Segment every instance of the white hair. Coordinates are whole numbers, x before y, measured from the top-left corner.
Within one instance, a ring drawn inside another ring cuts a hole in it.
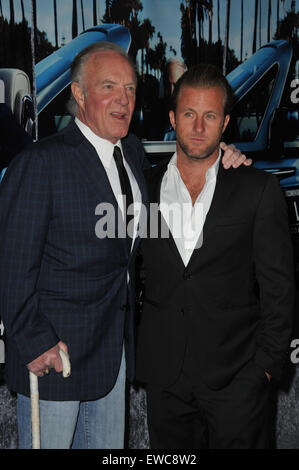
[[[90,57],[95,54],[101,52],[109,51],[114,52],[126,59],[132,68],[134,75],[136,84],[137,82],[137,77],[134,63],[127,53],[122,47],[117,44],[106,41],[99,41],[89,46],[84,49],[76,56],[71,65],[70,74],[71,72],[71,82],[78,82],[82,87],[85,94],[84,87],[82,81],[85,66]],[[67,109],[74,117],[77,113],[78,105],[72,93],[67,104]]]

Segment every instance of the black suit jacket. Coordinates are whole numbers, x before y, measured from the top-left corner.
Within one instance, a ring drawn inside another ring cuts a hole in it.
[[[279,379],[288,348],[291,331],[294,298],[293,259],[285,202],[276,178],[262,171],[247,167],[225,170],[220,163],[214,197],[204,225],[202,247],[194,251],[186,268],[183,263],[171,234],[169,238],[145,238],[141,245],[145,274],[144,302],[139,329],[137,353],[137,380],[162,386],[172,385],[180,373],[187,343],[193,363],[194,380],[204,380],[211,389],[223,388],[248,361],[253,360],[260,369]],[[160,197],[160,186],[167,164],[148,170],[147,178],[150,202],[158,202]],[[164,220],[160,216],[161,226]]]
[[[109,203],[117,210],[117,203],[104,168],[94,148],[86,139],[73,121],[65,130],[37,143],[14,159],[7,171],[0,187],[0,231],[1,235],[0,252],[0,310],[4,323],[7,339],[6,371],[8,387],[20,393],[29,394],[29,388],[27,364],[61,340],[68,345],[72,368],[71,377],[65,379],[54,371],[39,380],[40,398],[52,400],[85,400],[98,398],[106,394],[114,385],[121,359],[124,333],[126,337],[127,376],[132,380],[134,365],[133,317],[134,259],[139,240],[135,241],[133,251],[129,254],[125,238],[97,238],[95,231],[96,224],[100,217],[95,212],[98,204],[102,202]],[[122,143],[125,157],[130,165],[145,201],[146,191],[142,168],[145,161],[142,145],[135,136],[128,136]],[[127,270],[131,275],[127,290]]]

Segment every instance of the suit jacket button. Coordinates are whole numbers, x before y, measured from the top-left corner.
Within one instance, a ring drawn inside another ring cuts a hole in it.
[[[193,276],[191,274],[185,273],[183,275],[183,279],[186,280],[191,280]]]

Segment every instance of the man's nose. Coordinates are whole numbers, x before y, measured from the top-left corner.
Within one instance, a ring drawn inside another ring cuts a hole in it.
[[[116,98],[117,102],[119,102],[122,106],[126,106],[129,102],[128,94],[126,88],[120,88],[118,91],[117,97]]]
[[[196,132],[203,132],[204,128],[204,118],[201,116],[197,116],[195,120],[194,121],[194,128]]]

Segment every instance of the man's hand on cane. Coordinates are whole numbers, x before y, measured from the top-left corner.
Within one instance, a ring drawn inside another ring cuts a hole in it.
[[[50,368],[54,368],[56,372],[63,372],[63,365],[60,353],[59,354],[59,349],[61,349],[68,354],[68,349],[66,344],[59,340],[59,343],[41,355],[31,362],[27,364],[27,368],[37,376],[41,377],[49,372]]]
[[[71,371],[71,367],[68,355],[68,349],[65,343],[61,341],[59,343],[26,365],[29,370],[30,393],[31,409],[31,422],[32,444],[33,449],[41,449],[40,430],[39,399],[38,382],[38,378],[50,372],[50,368],[54,368],[57,373],[62,372],[64,377],[69,377]]]

